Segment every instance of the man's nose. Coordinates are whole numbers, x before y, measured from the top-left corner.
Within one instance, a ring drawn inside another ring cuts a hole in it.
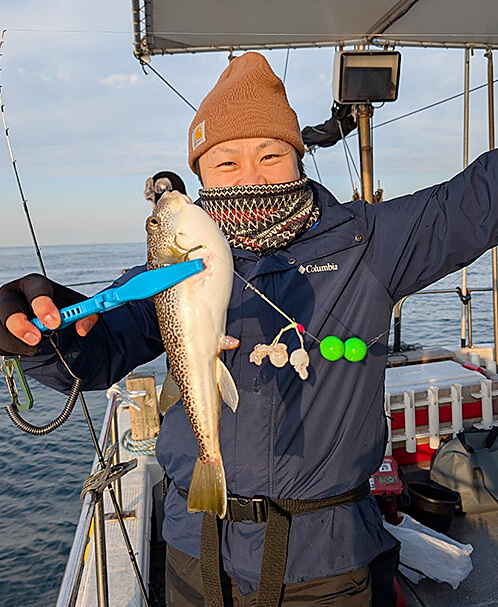
[[[261,168],[257,165],[251,164],[246,165],[241,168],[236,185],[254,185],[267,184],[268,182]]]

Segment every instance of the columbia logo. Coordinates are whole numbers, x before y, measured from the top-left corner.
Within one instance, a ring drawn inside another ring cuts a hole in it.
[[[328,263],[323,265],[317,265],[309,264],[305,266],[301,265],[299,266],[298,270],[301,274],[308,273],[313,273],[331,271],[337,271],[339,266],[335,263]]]

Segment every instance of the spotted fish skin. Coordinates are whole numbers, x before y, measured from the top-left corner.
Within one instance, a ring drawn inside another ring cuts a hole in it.
[[[154,297],[155,308],[172,378],[177,385],[188,417],[199,447],[199,454],[194,469],[187,502],[188,511],[208,511],[223,517],[226,512],[226,482],[219,444],[220,398],[220,373],[228,373],[219,358],[222,340],[225,336],[227,310],[231,294],[233,277],[233,263],[230,249],[220,229],[203,209],[193,204],[188,197],[174,191],[163,194],[147,224],[148,270],[190,259],[202,258],[206,269]]]

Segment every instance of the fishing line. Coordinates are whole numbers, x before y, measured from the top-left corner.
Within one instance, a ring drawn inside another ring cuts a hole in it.
[[[361,183],[361,180],[353,158],[346,140],[342,126],[341,120],[338,120],[338,123],[341,135],[346,162],[349,175],[353,192],[356,190],[356,186],[354,182],[349,160],[348,153],[351,158],[351,161],[356,172],[358,178]]]
[[[249,288],[263,299],[267,303],[272,307],[302,333],[306,334],[316,342],[320,345],[320,340],[310,333],[299,323],[294,319],[290,317],[280,308],[272,301],[247,280],[242,276],[234,269],[232,269],[233,273],[241,280],[245,283],[246,287]]]
[[[56,429],[66,421],[72,412],[78,396],[81,380],[75,377],[75,382],[71,390],[71,393],[62,412],[57,418],[47,425],[41,427],[30,424],[21,417],[14,403],[7,407],[7,412],[10,418],[17,427],[26,432],[35,435],[42,435],[47,434]],[[18,187],[37,257],[40,269],[44,277],[48,278],[34,229],[29,210],[22,186],[17,166],[17,161],[14,157],[6,119],[5,108],[2,97],[2,87],[0,84],[0,106],[4,128],[4,133],[6,138],[12,164],[15,174]],[[57,353],[63,364],[66,363],[58,352],[54,341],[51,334],[48,337],[49,341]],[[5,41],[4,37],[7,30],[3,30],[0,40],[0,61],[2,56],[1,50]]]
[[[311,334],[304,326],[289,316],[276,304],[250,282],[246,279],[232,267],[230,268],[234,275],[238,277],[246,286],[254,292],[262,299],[273,308],[295,328],[301,333],[303,333],[320,345],[323,340],[318,339],[315,335]],[[367,349],[379,341],[383,337],[391,332],[391,330],[401,323],[401,319],[394,322],[392,327],[390,327],[365,343]],[[422,308],[423,304],[419,304],[409,312],[404,315],[404,319],[408,318]],[[476,268],[486,260],[484,255],[473,263],[473,269]],[[209,249],[211,254],[215,256],[222,263],[227,267],[229,267],[222,258]],[[449,288],[459,281],[461,277],[457,276],[454,280],[450,282],[447,288]],[[204,244],[203,248],[208,249]]]
[[[53,29],[31,28],[9,28],[9,31],[13,32],[28,33],[58,33],[81,34],[110,34],[129,35],[134,33],[132,31],[92,30],[75,30]]]
[[[156,30],[150,33],[157,36],[213,36],[240,36],[263,37],[291,37],[298,38],[302,37],[319,39],[324,38],[324,42],[301,43],[297,42],[294,44],[306,44],[310,47],[348,45],[357,44],[361,42],[365,43],[365,35],[371,44],[384,46],[388,44],[403,47],[408,45],[399,42],[399,37],[391,38],[384,32],[375,33],[345,32],[335,35],[332,40],[329,33],[322,33],[268,32],[251,32],[241,31],[235,32],[231,31],[227,32],[173,31]],[[435,37],[449,39],[443,44],[451,44],[453,39],[465,36],[467,41],[465,44],[460,42],[455,43],[463,48],[468,45],[468,40],[478,35],[458,33],[425,33],[424,36],[430,41],[426,42],[420,42],[420,33],[411,33],[405,32],[403,38],[417,38],[412,44],[432,47],[430,39]],[[21,32],[66,33],[121,34],[133,34],[133,31],[111,30],[78,30],[47,28],[9,28],[10,31]],[[486,44],[486,46],[473,46],[477,49],[486,48],[495,48],[498,43]],[[498,38],[498,34],[488,34],[487,38]],[[289,48],[288,43],[282,48]],[[375,42],[376,38],[380,42]]]
[[[320,173],[318,167],[315,157],[313,148],[311,148],[310,147],[309,152],[312,158],[315,168],[318,178],[321,184],[323,185],[323,181],[322,181]]]
[[[285,64],[283,78],[282,80],[284,85],[286,80],[288,65],[289,60],[290,46],[289,48],[288,46],[286,55]]]
[[[0,85],[0,106],[5,135],[10,156],[23,206],[31,236],[34,245],[40,268],[44,276],[47,276],[34,228],[30,215],[27,203],[27,199],[25,198],[17,166],[17,160],[15,160],[10,140],[4,107],[2,96],[2,85]],[[0,62],[2,55],[1,49],[5,41],[4,37],[7,30],[3,29],[0,39]]]
[[[386,121],[372,126],[372,130],[392,123],[405,118],[419,113],[463,96],[465,92],[459,93],[422,107],[402,115],[398,116]],[[150,63],[146,63],[142,58],[138,57],[138,60],[145,74],[147,75],[146,69],[147,67],[191,108],[196,112],[197,110],[182,94],[161,75],[158,71],[154,69]],[[355,171],[359,179],[359,174],[352,155],[347,145],[346,139],[352,137],[358,136],[357,131],[347,136],[342,138],[352,161]],[[483,88],[488,87],[488,83],[483,84],[469,89],[469,94]],[[287,46],[287,54],[284,71],[284,83],[286,78],[289,52],[291,47]],[[313,161],[318,174],[319,174],[315,159],[312,154]],[[493,84],[498,82],[498,78],[493,80]],[[339,125],[341,129],[342,136],[342,128],[339,120]]]
[[[55,420],[43,427],[34,426],[25,421],[19,414],[14,404],[6,409],[9,416],[16,426],[28,433],[34,435],[44,435],[54,430],[64,423],[70,415],[79,396],[82,407],[101,469],[105,470],[106,464],[96,434],[84,396],[81,390],[82,380],[73,373],[51,335],[48,338],[58,357],[66,370],[73,379],[73,383],[70,396],[61,414]],[[135,575],[139,587],[146,606],[151,607],[146,590],[124,522],[123,515],[112,486],[110,484],[107,488],[112,501]],[[7,125],[3,101],[1,97],[1,85],[0,88],[0,104],[5,134],[21,197],[41,270],[44,276],[48,278],[35,234],[28,207],[22,188],[17,166],[17,162],[14,158]],[[0,40],[0,52],[4,42],[5,30],[3,30]]]
[[[367,347],[369,347],[375,343],[385,335],[390,332],[391,328],[383,332],[369,342],[368,341]],[[480,258],[473,263],[473,269],[477,268],[482,263],[487,260],[484,255],[487,251],[484,252]],[[404,315],[404,319],[408,318],[416,312],[420,310],[423,304],[419,304],[413,309],[405,314]],[[447,286],[447,290],[448,289],[458,282],[459,282],[461,278],[458,274],[455,279],[450,282]],[[392,329],[401,323],[401,318],[399,321],[394,321]],[[401,298],[406,300],[408,296],[404,297],[406,298]],[[420,293],[424,293],[423,289]],[[415,295],[416,293],[411,294]]]
[[[456,94],[412,111],[402,115],[393,118],[384,122],[377,124],[372,128],[379,128],[405,118],[419,113],[450,101],[456,99],[465,95],[465,91],[460,93]],[[474,92],[483,88],[488,87],[488,83],[486,83],[469,89],[469,93]],[[347,136],[346,138],[355,137],[359,134],[355,132]],[[498,78],[493,80],[493,84],[498,82]]]
[[[143,71],[147,76],[146,68],[148,68],[163,82],[176,94],[195,112],[197,112],[197,108],[192,104],[172,85],[156,70],[149,64],[139,58],[139,61]]]
[[[462,92],[417,109],[402,115],[393,118],[384,122],[374,125],[372,123],[371,131],[373,134],[373,129],[379,128],[400,120],[414,115],[463,96],[466,92]],[[359,136],[357,132],[352,133],[345,137],[343,135],[342,126],[340,121],[338,121],[343,143],[349,153],[350,157],[359,180],[361,181],[355,162],[347,144],[347,139]],[[469,90],[469,93],[474,92],[483,88],[488,87],[488,83],[486,83],[475,87]],[[498,82],[498,78],[493,80],[493,84]],[[348,171],[350,171],[349,166],[348,162]],[[353,190],[355,189],[353,185]]]
[[[248,288],[254,292],[262,299],[273,308],[292,325],[292,327],[297,329],[299,332],[307,335],[320,345],[320,340],[315,336],[306,330],[304,326],[289,316],[278,306],[263,293],[259,290],[232,267],[228,264],[218,255],[211,250],[207,246],[201,245],[214,256],[224,265],[232,271],[234,275],[238,277],[245,285]]]
[[[276,344],[285,331],[295,329],[302,348],[304,349],[304,342],[301,334],[305,334],[318,343],[320,352],[323,357],[330,361],[336,361],[343,357],[350,362],[360,362],[366,355],[368,347],[359,337],[350,337],[344,343],[339,337],[332,335],[327,335],[321,340],[312,334],[300,323],[286,314],[283,310],[236,271],[233,267],[226,264],[224,260],[205,245],[201,247],[207,250],[222,263],[227,267],[249,288],[253,291],[287,320],[290,324],[282,328],[273,340],[271,345]],[[252,351],[254,352],[258,346]]]
[[[85,282],[67,283],[66,286],[69,287],[74,287],[104,284],[110,284],[116,279],[111,279],[109,280],[105,280],[91,281]]]

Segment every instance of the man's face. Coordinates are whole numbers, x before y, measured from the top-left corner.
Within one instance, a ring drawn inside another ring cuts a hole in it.
[[[294,181],[300,178],[297,153],[294,147],[286,142],[277,139],[257,138],[232,140],[215,145],[199,157],[199,167],[204,188],[223,187],[246,185],[271,184],[284,183]]]

